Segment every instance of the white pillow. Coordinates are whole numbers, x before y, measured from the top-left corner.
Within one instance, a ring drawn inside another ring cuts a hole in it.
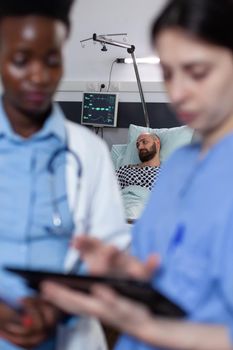
[[[179,147],[186,144],[190,143],[192,139],[193,135],[193,130],[186,126],[171,128],[154,129],[135,125],[131,124],[129,128],[128,139],[128,143],[123,157],[122,157],[120,166],[130,164],[136,164],[140,162],[138,155],[138,152],[136,146],[136,140],[138,136],[142,133],[147,132],[151,132],[156,134],[159,136],[161,143],[161,147],[160,156],[161,162],[165,161],[172,152]]]
[[[114,168],[117,169],[123,164],[123,159],[127,146],[127,144],[115,144],[117,145],[112,145],[111,153],[111,157],[114,165]]]

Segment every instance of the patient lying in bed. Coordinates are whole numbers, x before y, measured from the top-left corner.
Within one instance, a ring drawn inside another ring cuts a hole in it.
[[[134,220],[139,217],[147,201],[149,194],[155,183],[160,171],[160,140],[157,135],[150,133],[141,133],[136,141],[136,145],[141,163],[132,165],[126,165],[119,168],[116,172],[119,184],[122,190],[122,194],[123,198],[126,216],[130,220]]]

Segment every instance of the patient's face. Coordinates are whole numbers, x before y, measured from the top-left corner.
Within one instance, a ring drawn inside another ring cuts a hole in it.
[[[141,134],[138,138],[136,144],[136,146],[138,150],[139,159],[140,159],[142,163],[145,162],[149,161],[154,158],[157,153],[157,147],[156,142],[153,137],[149,134]]]

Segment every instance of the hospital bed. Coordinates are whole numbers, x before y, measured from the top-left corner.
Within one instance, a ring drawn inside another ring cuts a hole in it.
[[[116,170],[121,166],[140,163],[136,146],[136,140],[139,135],[144,132],[151,132],[156,133],[159,137],[161,142],[160,159],[162,164],[177,148],[189,143],[192,142],[194,134],[193,130],[186,126],[170,128],[153,129],[132,124],[129,127],[127,144],[112,145],[111,156]],[[127,191],[127,189],[122,192],[123,201],[125,209],[125,214],[128,221],[137,219],[140,215],[148,198],[150,191],[142,188],[137,188],[140,186],[131,186]]]

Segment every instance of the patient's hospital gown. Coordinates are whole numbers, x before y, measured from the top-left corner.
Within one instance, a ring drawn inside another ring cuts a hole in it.
[[[121,191],[125,213],[126,219],[134,220],[139,218],[147,202],[152,189],[155,184],[160,173],[160,167],[145,166],[133,165],[126,165],[119,168],[116,172],[121,189]]]
[[[142,187],[147,188],[151,190],[157,179],[159,175],[160,171],[160,167],[145,166],[133,165],[125,165],[116,170],[116,174],[118,178],[118,181],[120,185],[121,189],[123,189],[128,186],[138,186]]]

